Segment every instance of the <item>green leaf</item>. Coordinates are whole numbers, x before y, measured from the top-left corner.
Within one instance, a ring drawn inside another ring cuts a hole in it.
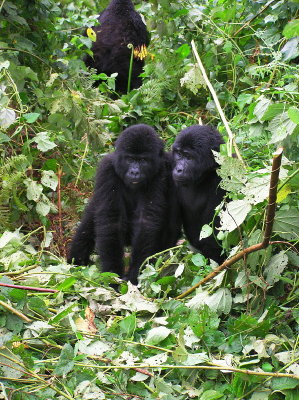
[[[15,111],[11,109],[3,108],[0,112],[0,127],[2,127],[4,129],[8,128],[16,119],[16,115]]]
[[[273,378],[271,381],[271,386],[272,390],[277,390],[292,389],[299,385],[299,381],[297,379],[285,377],[280,377],[278,378]]]
[[[194,254],[191,258],[192,263],[196,266],[200,267],[206,265],[205,257],[202,254],[198,253],[196,254]]]
[[[36,296],[35,297],[31,297],[28,302],[28,308],[34,311],[39,315],[46,317],[49,317],[50,315],[48,308],[43,299],[40,298]]]
[[[30,124],[31,123],[35,122],[41,114],[39,113],[26,113],[28,114],[24,114],[23,117],[25,118],[26,122]]]
[[[256,105],[253,111],[253,114],[257,117],[259,121],[262,121],[264,115],[268,109],[268,108],[271,104],[271,100],[267,99],[263,94],[262,96],[260,96]]]
[[[45,215],[49,214],[51,207],[49,203],[48,202],[38,201],[36,207],[36,212],[42,216],[47,216]]]
[[[48,171],[44,170],[46,171],[42,171],[42,176],[41,181],[42,185],[50,188],[54,191],[56,190],[58,183],[58,178],[56,174],[52,171],[50,170]]]
[[[298,48],[299,41],[299,37],[295,37],[287,41],[287,43],[282,47],[281,52],[283,56],[283,61],[287,61],[292,60],[297,57],[298,57],[299,53],[299,46]]]
[[[238,192],[244,185],[246,181],[246,169],[243,164],[239,159],[231,157],[225,157],[222,163],[220,168],[217,170],[217,174],[223,179],[220,184],[223,189],[230,192]]]
[[[221,224],[220,229],[225,230],[231,232],[243,223],[246,217],[251,210],[251,203],[247,200],[233,200],[227,204],[226,209],[221,211],[220,214]]]
[[[269,363],[266,362],[262,364],[262,367],[263,371],[267,372],[271,372],[273,370],[273,366]]]
[[[27,187],[27,196],[28,200],[32,200],[36,202],[38,201],[42,193],[43,189],[42,185],[33,180],[28,178],[24,182]]]
[[[162,326],[151,329],[150,332],[149,330],[145,339],[145,343],[152,345],[155,345],[159,343],[165,339],[167,337],[168,337],[171,332],[171,330],[163,326]]]
[[[136,328],[136,315],[137,314],[133,313],[132,314],[126,317],[122,320],[120,321],[119,325],[121,332],[125,334],[128,338],[133,336],[134,332]]]
[[[18,356],[13,354],[12,353],[11,351],[5,348],[1,348],[0,353],[0,371],[1,375],[5,377],[17,379],[21,378],[21,376],[25,374],[25,369],[24,371],[22,359]]]
[[[230,312],[232,304],[232,296],[230,290],[226,288],[220,288],[211,296],[206,300],[206,303],[212,311],[216,312],[220,314],[221,313],[227,314]]]
[[[271,140],[269,142],[270,144],[279,142],[286,138],[288,136],[292,134],[297,125],[289,118],[288,113],[289,112],[283,112],[275,117],[269,124],[268,129],[271,132],[272,136]]]
[[[204,224],[202,228],[200,233],[199,240],[201,240],[208,237],[212,235],[213,231],[212,227],[210,225]]]
[[[40,151],[45,152],[52,149],[57,146],[54,142],[51,141],[49,137],[48,132],[39,132],[34,139],[34,143],[35,141],[37,143],[37,147]]]
[[[199,400],[214,400],[224,398],[223,395],[223,393],[211,389],[206,391],[200,396]]]
[[[237,99],[237,104],[241,111],[243,109],[246,104],[250,104],[252,102],[253,96],[254,95],[250,94],[243,93],[239,95]]]
[[[1,132],[0,133],[0,144],[9,142],[10,140],[11,142],[11,138],[7,135]]]
[[[290,107],[292,108],[289,108],[287,112],[289,117],[294,123],[298,125],[299,123],[299,109],[295,107]]]
[[[190,54],[191,50],[189,45],[185,43],[186,44],[181,45],[176,51],[177,55],[178,53],[180,57],[184,59]]]
[[[277,254],[272,257],[271,258],[264,272],[265,276],[265,279],[269,285],[272,285],[278,281],[279,281],[280,276],[283,271],[287,265],[288,262],[288,258],[285,252],[281,251],[281,252]]]
[[[73,283],[76,283],[78,279],[75,277],[72,276],[67,278],[57,286],[57,288],[58,290],[63,291],[67,290],[75,284]]]
[[[59,360],[55,367],[54,374],[60,376],[64,376],[66,375],[73,369],[74,365],[74,351],[71,345],[67,343],[63,346],[59,359]]]
[[[77,303],[73,303],[68,307],[53,317],[51,321],[52,324],[56,324],[57,323],[64,318],[69,314],[72,312],[74,307],[77,307]]]
[[[233,44],[231,41],[226,41],[223,46],[223,50],[227,53],[231,53],[232,52]]]
[[[292,20],[284,27],[283,32],[282,32],[285,37],[289,39],[291,38],[299,35],[299,19],[296,19]]]
[[[263,115],[261,119],[261,121],[266,121],[271,120],[277,115],[283,113],[287,108],[289,106],[284,103],[276,103],[269,105],[269,106],[266,111]]]
[[[281,210],[277,211],[275,218],[273,229],[274,232],[284,239],[289,240],[299,240],[299,210],[292,208],[289,210]]]

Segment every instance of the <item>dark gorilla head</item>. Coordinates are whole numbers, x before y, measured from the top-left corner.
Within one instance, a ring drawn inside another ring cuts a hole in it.
[[[163,151],[163,142],[152,127],[144,124],[137,124],[139,125],[134,125],[124,130],[116,142],[116,149],[114,153],[113,160],[114,167],[116,172],[125,184],[130,187],[138,187],[147,183],[156,175],[160,168],[164,152]]]
[[[215,128],[205,125],[194,125],[183,130],[177,137],[173,145],[173,161],[174,165],[173,170],[173,179],[178,184],[193,184],[201,181],[205,177],[207,173],[218,168],[211,150],[219,151],[220,145],[224,142],[220,134]]]

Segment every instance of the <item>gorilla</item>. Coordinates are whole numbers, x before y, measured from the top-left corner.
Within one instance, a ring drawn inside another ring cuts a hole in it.
[[[96,40],[92,45],[93,57],[87,56],[85,60],[85,65],[96,69],[98,73],[104,73],[108,75],[117,72],[116,85],[116,91],[123,93],[127,92],[129,69],[132,50],[127,47],[128,44],[132,44],[134,48],[134,55],[131,79],[131,85],[130,89],[138,88],[142,83],[141,77],[139,77],[143,70],[146,48],[149,43],[149,34],[139,14],[135,11],[134,6],[131,0],[112,0],[108,7],[102,12],[98,19],[100,25],[92,28],[96,33]]]
[[[131,246],[131,256],[129,272],[124,278],[137,285],[138,270],[140,266],[147,257],[175,245],[180,233],[179,207],[174,194],[175,190],[171,175],[171,156],[163,151],[163,142],[158,136],[153,128],[144,124],[131,126],[123,131],[116,142],[116,148],[114,152],[105,156],[100,163],[97,171],[94,192],[86,208],[80,224],[71,243],[70,252],[68,262],[74,261],[76,265],[88,265],[89,257],[94,248],[98,254],[103,272],[114,272],[124,277],[123,255],[125,246]]]
[[[216,171],[218,166],[211,150],[220,151],[220,145],[224,142],[219,132],[214,128],[210,126],[205,126],[195,125],[185,129],[179,133],[173,145],[172,151],[173,165],[172,175],[176,186],[178,199],[181,207],[184,232],[188,241],[201,253],[206,257],[214,260],[219,263],[223,262],[225,258],[221,253],[222,249],[213,235],[207,238],[199,240],[200,232],[204,224],[209,224],[213,221],[213,228],[219,226],[219,217],[214,217],[215,213],[215,209],[221,202],[226,192],[218,186],[221,180]]]

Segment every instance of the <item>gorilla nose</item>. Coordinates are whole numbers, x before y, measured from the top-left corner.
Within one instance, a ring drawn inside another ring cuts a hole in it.
[[[130,171],[130,177],[133,178],[137,178],[135,179],[139,178],[140,174],[139,175],[139,171]]]

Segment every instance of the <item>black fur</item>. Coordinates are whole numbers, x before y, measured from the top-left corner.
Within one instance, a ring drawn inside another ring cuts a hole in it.
[[[128,128],[123,131],[116,143],[116,150],[107,156],[100,162],[97,173],[94,193],[88,205],[72,242],[68,262],[73,261],[78,265],[87,265],[89,261],[89,256],[94,247],[99,255],[103,271],[115,272],[123,277],[123,255],[125,246],[131,245],[131,261],[127,279],[136,285],[139,268],[143,261],[149,256],[175,245],[180,231],[178,208],[171,176],[171,157],[163,151],[163,142],[149,125],[140,124]]]
[[[184,230],[188,241],[206,257],[210,258],[220,263],[225,259],[221,253],[222,249],[213,236],[200,240],[199,239],[200,232],[203,225],[211,223],[214,217],[215,209],[221,202],[226,192],[219,187],[220,179],[216,172],[217,165],[211,150],[219,151],[220,144],[224,143],[222,138],[218,131],[212,127],[195,125],[183,130],[177,137],[173,146],[173,178],[175,182],[180,205],[182,210],[183,224]],[[219,219],[217,216],[214,221],[214,227],[219,226]]]
[[[130,43],[136,48],[140,47],[143,45],[148,46],[149,42],[149,34],[139,14],[135,11],[134,6],[131,0],[112,0],[108,7],[103,11],[98,19],[100,25],[93,28],[97,35],[96,42],[94,42],[91,49],[93,52],[93,57],[87,56],[84,63],[88,66],[96,69],[98,73],[105,73],[109,75],[116,72],[118,73],[116,80],[116,92],[127,92],[129,68],[131,54],[131,50],[126,46]],[[138,76],[143,72],[144,61],[135,57],[133,61],[131,84],[130,89],[138,88],[142,83],[142,79]]]

